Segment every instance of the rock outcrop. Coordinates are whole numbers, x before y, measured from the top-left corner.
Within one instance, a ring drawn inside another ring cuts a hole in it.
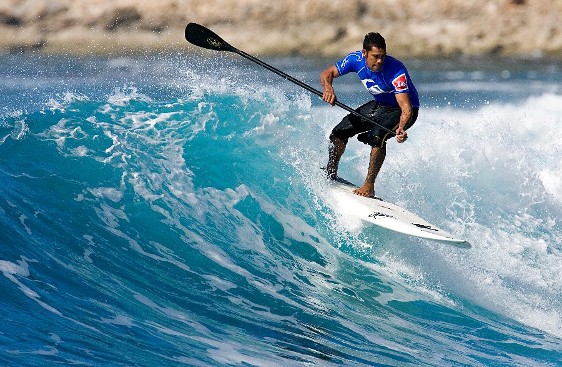
[[[183,37],[184,26],[189,22],[199,23],[210,28],[234,46],[256,55],[280,55],[333,56],[360,48],[364,33],[378,31],[385,35],[390,53],[401,56],[443,56],[460,54],[475,55],[491,54],[506,55],[549,55],[562,58],[562,0],[419,0],[415,2],[408,0],[331,0],[288,0],[274,1],[252,0],[54,0],[1,0],[0,9],[0,52],[24,52],[32,50],[50,53],[127,53],[193,50]]]

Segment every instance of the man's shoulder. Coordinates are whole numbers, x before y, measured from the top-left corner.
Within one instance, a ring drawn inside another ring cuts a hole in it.
[[[342,59],[336,63],[336,67],[341,75],[348,72],[357,70],[359,65],[363,62],[363,56],[361,51],[356,51],[348,54]]]
[[[405,65],[399,60],[392,56],[388,55],[386,57],[386,62],[388,62],[389,66],[390,66],[397,69],[406,69]]]
[[[350,53],[343,58],[343,60],[345,60],[348,62],[359,62],[363,60],[363,53],[360,51],[355,51]]]

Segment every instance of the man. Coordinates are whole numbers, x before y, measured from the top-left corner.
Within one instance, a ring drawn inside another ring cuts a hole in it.
[[[373,120],[377,124],[349,113],[331,132],[328,164],[326,168],[328,178],[335,180],[337,176],[338,165],[349,138],[358,134],[358,140],[371,146],[370,159],[367,176],[362,186],[354,190],[355,194],[368,197],[374,197],[374,184],[386,156],[386,140],[395,135],[399,144],[407,140],[406,130],[413,125],[417,118],[419,107],[419,100],[417,92],[404,65],[398,60],[386,54],[386,41],[379,33],[367,33],[364,39],[362,51],[352,52],[340,61],[324,70],[319,77],[324,90],[322,98],[325,102],[335,105],[336,97],[332,84],[333,79],[351,72],[357,73],[363,84],[373,96],[373,100],[359,107],[357,111]]]

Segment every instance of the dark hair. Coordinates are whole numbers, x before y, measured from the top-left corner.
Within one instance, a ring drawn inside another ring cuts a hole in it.
[[[367,34],[366,33],[363,43],[363,49],[367,50],[371,50],[372,47],[374,47],[382,49],[386,49],[386,43],[384,38],[380,33],[376,32],[371,32]]]

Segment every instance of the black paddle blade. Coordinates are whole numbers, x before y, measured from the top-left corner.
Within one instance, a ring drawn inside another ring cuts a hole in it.
[[[220,51],[229,51],[234,52],[237,50],[230,45],[219,36],[207,28],[198,24],[194,23],[189,23],[185,29],[185,37],[187,41],[197,46],[213,50]]]

